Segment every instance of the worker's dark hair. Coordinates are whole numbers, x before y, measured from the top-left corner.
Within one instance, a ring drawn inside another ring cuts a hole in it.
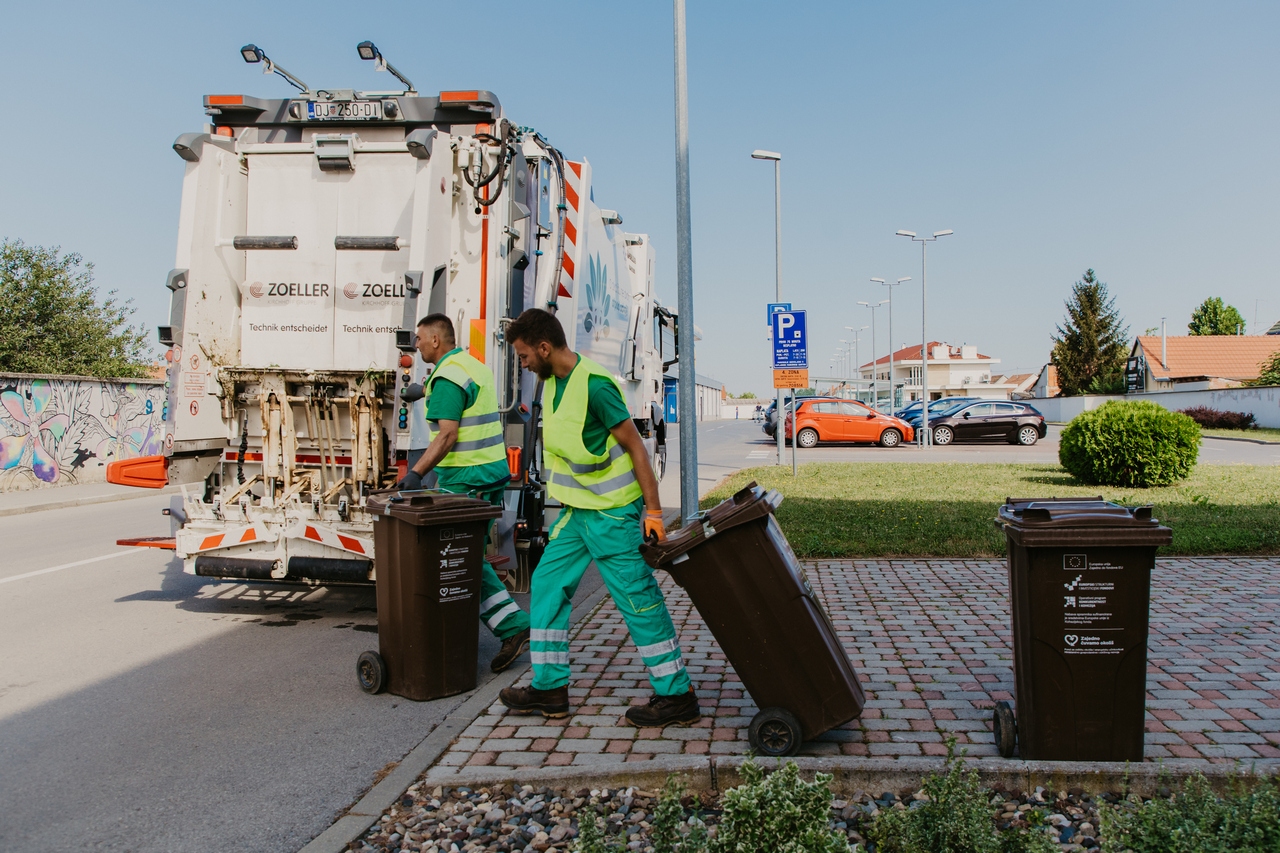
[[[506,339],[513,343],[519,339],[532,347],[542,342],[547,342],[555,349],[567,348],[567,340],[563,329],[556,316],[544,310],[535,308],[526,310],[506,328]]]
[[[452,344],[456,341],[455,330],[452,322],[444,313],[435,313],[423,317],[417,324],[419,328],[424,327],[437,327],[440,331],[442,337]]]

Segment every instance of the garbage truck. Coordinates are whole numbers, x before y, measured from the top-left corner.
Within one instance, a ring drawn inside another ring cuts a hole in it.
[[[569,159],[533,127],[513,124],[492,92],[478,89],[421,94],[366,41],[358,51],[398,78],[402,86],[385,92],[311,87],[276,65],[254,44],[242,49],[243,58],[283,77],[298,91],[282,99],[223,93],[204,96],[205,128],[178,136],[172,147],[184,164],[175,264],[164,283],[170,306],[168,324],[158,328],[166,365],[163,455],[112,463],[109,481],[150,488],[183,483],[181,500],[172,505],[173,537],[159,541],[121,540],[175,549],[187,573],[213,578],[319,584],[372,582],[377,575],[367,494],[393,485],[406,469],[410,428],[417,320],[439,312],[452,319],[461,347],[493,369],[512,474],[490,559],[532,572],[545,539],[549,513],[540,468],[540,381],[521,368],[503,329],[526,308],[538,306],[558,313],[572,347],[608,368],[618,380],[659,477],[666,466],[663,372],[677,360],[678,320],[655,296],[655,250],[647,234],[626,232],[620,214],[595,204],[590,161]]]

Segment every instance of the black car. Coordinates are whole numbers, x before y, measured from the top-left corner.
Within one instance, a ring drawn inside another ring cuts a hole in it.
[[[1031,446],[1048,433],[1043,415],[1031,406],[1021,403],[988,400],[961,404],[936,415],[930,413],[930,425],[934,444],[940,446],[949,445],[954,441],[1004,439],[1010,443]]]
[[[976,397],[946,397],[931,401],[929,409],[930,420],[948,410],[965,402],[976,401],[983,399]],[[921,401],[916,401],[893,414],[909,423],[914,427],[918,427],[921,419]]]

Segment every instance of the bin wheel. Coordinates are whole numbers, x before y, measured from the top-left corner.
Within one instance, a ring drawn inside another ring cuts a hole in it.
[[[377,694],[382,692],[386,689],[388,680],[388,671],[385,662],[379,653],[372,651],[365,651],[359,656],[357,664],[357,673],[359,684],[362,690],[370,694]]]
[[[998,701],[995,706],[993,713],[993,728],[994,738],[1000,755],[1005,758],[1010,758],[1014,756],[1016,748],[1016,721],[1013,712],[1007,701]]]
[[[751,747],[763,756],[780,757],[793,755],[798,752],[802,742],[802,733],[800,724],[796,717],[785,709],[775,707],[765,709],[756,714],[749,727],[749,739]]]

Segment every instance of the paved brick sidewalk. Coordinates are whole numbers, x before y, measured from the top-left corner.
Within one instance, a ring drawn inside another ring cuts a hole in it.
[[[996,700],[1014,698],[1005,567],[1003,560],[850,560],[806,562],[806,567],[866,688],[868,701],[862,717],[805,745],[800,754],[891,758],[944,755],[943,737],[950,731],[980,761],[1000,762],[990,730],[990,710]],[[1158,560],[1154,581],[1148,680],[1146,754],[1148,761],[1163,758],[1264,764],[1280,760],[1280,559],[1218,559]],[[641,661],[612,602],[607,597],[585,621],[571,643],[573,716],[559,720],[511,715],[498,702],[470,725],[430,772],[431,779],[444,779],[464,766],[515,768],[638,762],[669,754],[739,754],[748,751],[747,726],[757,709],[685,594],[660,570],[661,581],[705,716],[698,726],[636,730],[621,721],[627,705],[644,703],[650,692]],[[530,672],[516,683],[529,684]]]

